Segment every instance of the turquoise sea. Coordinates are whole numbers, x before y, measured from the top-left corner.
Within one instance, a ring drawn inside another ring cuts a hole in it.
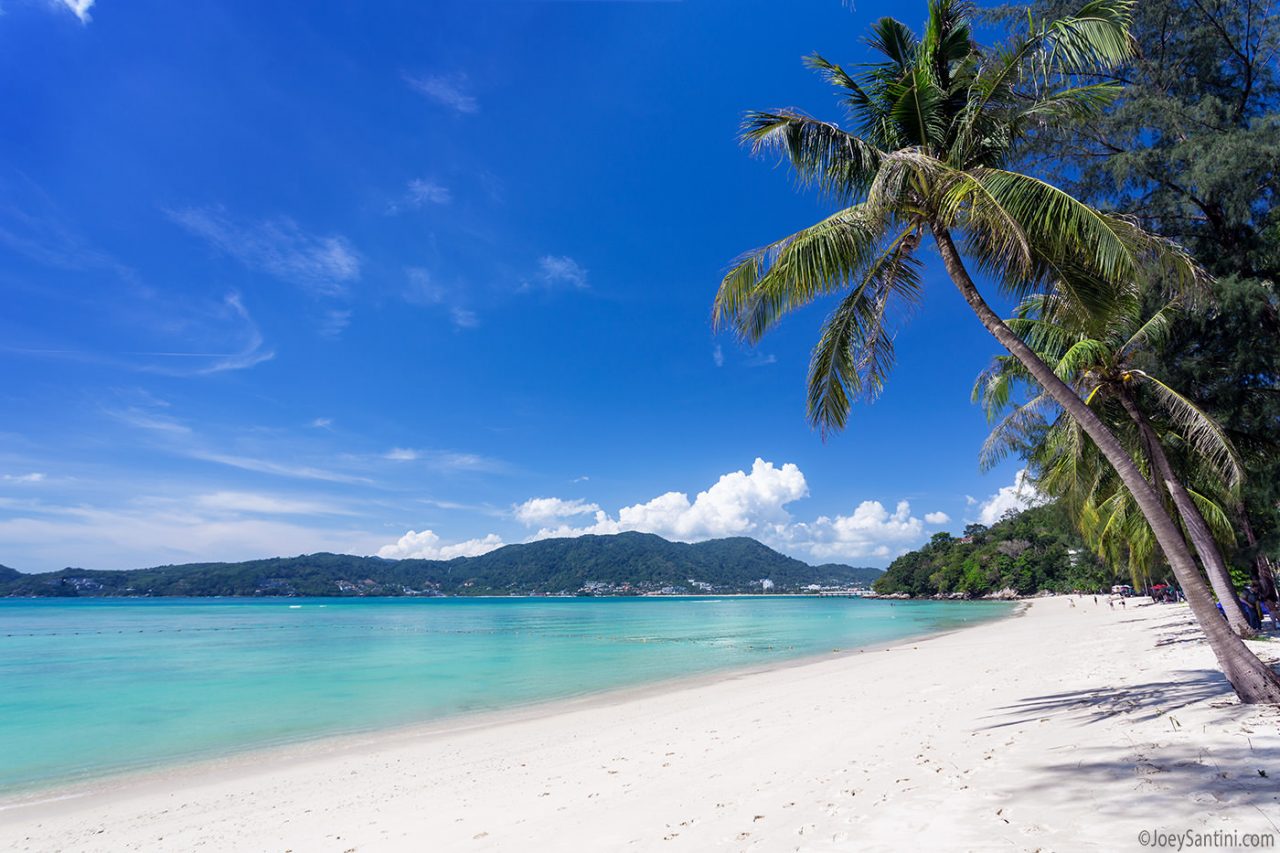
[[[18,791],[334,734],[365,731],[720,670],[755,666],[954,628],[1005,615],[1010,606],[996,603],[903,602],[803,597],[578,599],[134,599],[54,600],[0,599],[0,793]]]

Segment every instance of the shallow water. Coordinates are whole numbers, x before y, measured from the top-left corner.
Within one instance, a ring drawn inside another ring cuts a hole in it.
[[[760,665],[959,627],[1010,613],[1007,604],[888,601],[757,596],[722,598],[274,599],[0,599],[0,791],[15,791],[328,735],[384,728],[470,712],[497,709],[711,671]]]

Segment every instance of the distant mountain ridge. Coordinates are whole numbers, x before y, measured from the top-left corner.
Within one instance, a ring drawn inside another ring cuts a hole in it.
[[[201,563],[112,571],[71,568],[34,575],[0,570],[0,596],[75,597],[138,596],[396,596],[565,594],[604,595],[730,593],[761,592],[770,580],[772,592],[800,592],[812,585],[828,588],[867,586],[883,573],[879,569],[833,564],[814,566],[781,554],[753,539],[741,537],[690,543],[671,542],[653,534],[633,533],[556,539],[506,546],[480,556],[442,561],[412,559],[398,560],[323,553],[231,563]]]

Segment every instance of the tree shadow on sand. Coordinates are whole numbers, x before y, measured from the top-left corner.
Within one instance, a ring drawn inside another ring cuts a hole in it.
[[[1232,688],[1220,671],[1199,669],[1180,672],[1178,679],[1126,685],[1122,687],[1099,687],[1024,698],[1015,704],[1001,707],[997,716],[1003,719],[984,728],[995,729],[1032,723],[1051,716],[1069,716],[1089,722],[1100,722],[1122,715],[1137,721],[1150,720],[1192,704],[1212,700],[1221,700],[1235,706]]]
[[[1062,756],[1065,760],[1040,767],[1040,772],[1027,774],[1019,788],[1025,794],[1033,791],[1066,801],[1095,798],[1101,792],[1115,790],[1116,798],[1103,798],[1098,815],[1100,819],[1120,818],[1139,821],[1153,827],[1171,830],[1184,829],[1187,812],[1203,811],[1216,815],[1237,831],[1280,831],[1280,790],[1275,781],[1280,772],[1280,757],[1275,749],[1263,749],[1260,744],[1241,736],[1237,742],[1207,750],[1194,743],[1136,744],[1130,749],[1091,747],[1076,749]]]

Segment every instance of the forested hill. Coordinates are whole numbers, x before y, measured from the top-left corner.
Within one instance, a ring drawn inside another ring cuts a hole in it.
[[[40,574],[0,573],[0,596],[372,596],[560,593],[605,595],[661,592],[669,594],[761,592],[765,578],[773,582],[773,592],[797,592],[812,584],[828,587],[868,586],[882,571],[836,564],[815,567],[777,552],[750,538],[729,538],[693,544],[671,542],[652,534],[624,533],[616,535],[555,539],[503,547],[482,556],[445,561],[391,560],[326,553],[234,563],[203,563],[118,571],[72,569]]]
[[[924,548],[899,556],[873,585],[876,593],[917,596],[978,597],[1009,592],[1028,596],[1040,592],[1101,591],[1116,581],[1111,571],[1103,566],[1085,546],[1061,506],[1052,504],[1020,512],[989,527],[978,524],[968,525],[962,538],[945,533],[936,534]]]

